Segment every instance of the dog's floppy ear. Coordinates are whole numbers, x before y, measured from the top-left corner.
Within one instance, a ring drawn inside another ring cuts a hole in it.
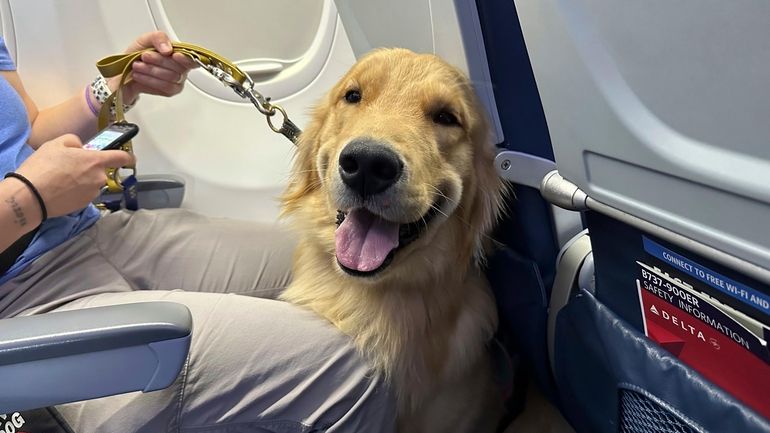
[[[283,206],[282,214],[291,214],[300,204],[301,198],[305,196],[312,191],[320,187],[320,176],[315,158],[320,145],[319,140],[320,132],[328,112],[328,98],[324,98],[312,111],[310,124],[302,132],[299,138],[288,185],[281,198]]]
[[[504,196],[509,192],[508,187],[498,175],[494,167],[495,147],[491,144],[489,127],[486,119],[479,119],[479,124],[471,134],[474,150],[473,166],[475,174],[476,185],[471,185],[474,189],[470,209],[469,224],[473,232],[474,240],[474,253],[476,260],[483,261],[485,250],[490,246],[491,240],[488,235],[498,220],[503,210]],[[483,114],[483,108],[478,111]]]

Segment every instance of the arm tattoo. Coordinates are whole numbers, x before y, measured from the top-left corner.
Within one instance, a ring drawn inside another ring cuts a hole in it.
[[[22,208],[15,199],[12,195],[10,198],[5,199],[5,201],[11,208],[13,212],[15,217],[15,221],[18,225],[22,227],[26,226],[28,221],[26,217]]]

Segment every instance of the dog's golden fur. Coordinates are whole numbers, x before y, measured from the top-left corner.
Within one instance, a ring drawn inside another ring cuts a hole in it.
[[[493,432],[501,404],[493,379],[487,346],[497,326],[495,302],[480,268],[486,235],[498,216],[503,187],[493,168],[494,149],[488,139],[488,125],[467,77],[433,55],[419,55],[404,49],[378,50],[361,59],[315,108],[310,125],[302,132],[291,181],[283,197],[283,209],[300,233],[300,243],[295,257],[293,281],[281,297],[316,311],[354,339],[356,345],[392,388],[398,402],[401,432]],[[416,241],[397,252],[387,269],[372,277],[351,276],[342,271],[335,258],[335,219],[339,204],[339,155],[347,143],[362,136],[388,143],[404,162],[402,193],[388,209],[398,208],[397,223],[415,222],[439,201],[442,210]],[[436,112],[451,112],[460,125],[446,125],[435,122]],[[352,89],[360,91],[361,101],[352,105],[344,96]]]

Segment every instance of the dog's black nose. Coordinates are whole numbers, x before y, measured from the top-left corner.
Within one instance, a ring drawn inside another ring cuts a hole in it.
[[[363,198],[376,194],[385,190],[396,182],[402,174],[403,164],[396,153],[387,146],[379,142],[369,139],[361,139],[350,142],[340,154],[339,163],[339,172],[344,183]]]

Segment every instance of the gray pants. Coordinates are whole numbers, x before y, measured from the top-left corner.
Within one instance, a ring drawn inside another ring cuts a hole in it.
[[[354,349],[349,339],[336,331],[332,325],[308,311],[273,299],[288,282],[293,242],[279,227],[205,217],[181,210],[119,212],[105,216],[91,229],[40,257],[20,275],[0,287],[0,317],[161,299],[185,304],[192,312],[195,330],[187,363],[174,385],[154,393],[132,393],[59,406],[60,411],[78,433],[168,432],[227,433],[254,432],[394,432],[394,412],[391,396]]]

